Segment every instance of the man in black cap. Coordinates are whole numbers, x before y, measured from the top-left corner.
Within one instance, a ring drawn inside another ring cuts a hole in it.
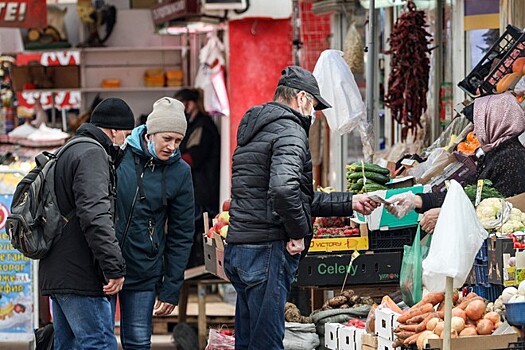
[[[40,261],[40,284],[42,295],[49,295],[53,301],[54,343],[55,349],[117,349],[111,305],[107,297],[120,291],[124,282],[125,264],[114,230],[115,164],[119,160],[126,137],[134,127],[134,116],[129,106],[123,100],[116,98],[109,98],[102,101],[93,111],[90,123],[83,124],[77,131],[77,135],[91,138],[99,143],[81,142],[72,145],[58,158],[55,169],[55,183],[57,200],[61,213],[70,219],[64,228],[62,234],[46,257]]]
[[[238,128],[237,147],[233,155],[230,218],[224,264],[226,273],[237,292],[235,323],[235,350],[282,349],[285,328],[284,307],[302,254],[306,253],[312,234],[312,216],[351,216],[354,210],[368,215],[378,205],[365,196],[342,192],[324,193],[314,192],[313,186],[311,154],[309,150],[308,135],[315,111],[330,108],[330,104],[322,98],[316,79],[310,72],[300,67],[292,66],[283,70],[272,102],[251,108],[242,119]]]

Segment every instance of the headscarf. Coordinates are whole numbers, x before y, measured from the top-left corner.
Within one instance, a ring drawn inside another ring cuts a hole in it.
[[[522,133],[525,129],[525,112],[520,106],[515,96],[508,92],[506,93],[486,96],[478,98],[474,101],[474,131],[479,141],[484,152],[488,152],[503,142],[513,137]]]

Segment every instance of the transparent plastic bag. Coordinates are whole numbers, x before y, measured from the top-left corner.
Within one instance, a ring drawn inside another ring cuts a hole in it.
[[[208,342],[205,350],[235,350],[235,338],[231,331],[226,330],[222,329],[216,329],[210,328],[209,333]]]
[[[418,226],[416,234],[412,246],[405,245],[400,276],[400,288],[403,300],[407,306],[412,306],[421,300],[422,296],[422,262],[428,253],[431,240],[430,235],[425,241],[422,246],[420,236],[420,227]]]
[[[463,286],[470,271],[477,253],[488,234],[478,219],[474,208],[468,197],[459,183],[451,179],[448,189],[434,232],[428,255],[423,261],[423,285],[431,292],[445,292],[446,277],[453,277],[453,288],[459,288]]]

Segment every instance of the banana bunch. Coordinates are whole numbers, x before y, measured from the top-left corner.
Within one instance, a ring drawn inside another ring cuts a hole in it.
[[[327,193],[336,192],[336,190],[335,188],[330,186],[328,187],[324,187],[318,186],[317,189],[318,193],[319,192]]]

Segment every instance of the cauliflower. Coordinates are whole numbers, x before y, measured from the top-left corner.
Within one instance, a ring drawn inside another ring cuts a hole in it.
[[[511,211],[510,215],[509,220],[518,221],[523,221],[522,218],[522,214],[523,214],[520,210],[516,208],[512,208]]]
[[[501,233],[504,235],[510,234],[514,232],[514,224],[513,226],[512,222],[508,222],[504,224],[503,225],[501,228]]]
[[[480,202],[476,210],[477,215],[481,222],[482,221],[492,220],[496,218],[501,209],[502,205],[501,200],[497,198],[487,198]]]

